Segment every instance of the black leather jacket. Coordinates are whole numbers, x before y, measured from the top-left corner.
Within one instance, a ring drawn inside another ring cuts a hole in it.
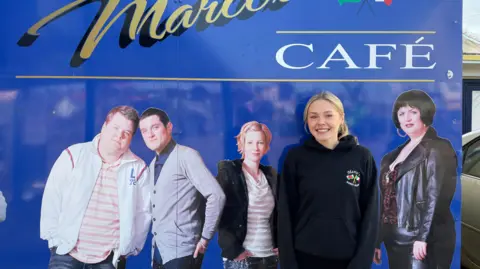
[[[439,137],[433,127],[429,127],[427,132],[419,144],[403,162],[397,165],[398,169],[396,188],[397,211],[398,227],[405,228],[409,231],[414,231],[417,236],[414,241],[433,242],[444,233],[454,229],[454,219],[449,207],[454,196],[457,180],[457,156],[451,144],[448,140]],[[390,164],[395,160],[401,151],[410,140],[396,149],[385,155],[381,162],[380,180],[385,182],[385,176],[389,169]],[[384,229],[380,229],[380,233],[377,242],[378,248],[385,237]],[[381,216],[383,212],[383,193],[381,193]],[[384,225],[382,217],[380,217],[380,227]]]
[[[220,161],[217,166],[218,170],[217,179],[222,187],[226,196],[226,202],[218,228],[218,242],[222,252],[222,257],[233,260],[244,251],[243,244],[247,232],[248,196],[248,191],[244,175],[242,169],[242,159],[232,160],[228,160]],[[277,201],[277,180],[276,173],[272,167],[260,165],[260,169],[264,174],[271,188],[275,201]],[[272,234],[273,248],[276,248],[277,229],[276,220],[276,204],[270,218],[270,225]]]

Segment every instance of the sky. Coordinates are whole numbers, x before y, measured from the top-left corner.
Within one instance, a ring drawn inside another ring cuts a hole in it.
[[[463,0],[463,31],[469,33],[469,35],[473,35],[473,36],[476,40],[480,41],[480,0]]]

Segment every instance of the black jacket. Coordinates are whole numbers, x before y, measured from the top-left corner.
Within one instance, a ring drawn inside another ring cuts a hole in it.
[[[225,194],[226,198],[226,203],[218,227],[218,242],[222,252],[222,257],[233,260],[244,251],[243,244],[247,230],[248,206],[248,190],[245,177],[242,170],[242,166],[243,160],[238,159],[233,161],[229,160],[220,161],[217,166],[218,170],[217,179]],[[277,192],[277,184],[276,173],[272,167],[268,166],[260,165],[260,169],[264,174],[268,182],[276,202]],[[276,220],[276,204],[270,218],[270,225],[272,234],[273,248],[276,248],[276,239],[277,235]]]
[[[278,239],[280,263],[283,269],[297,269],[298,265],[295,251],[301,251],[325,259],[330,259],[348,261],[350,269],[370,269],[374,253],[378,223],[378,197],[377,168],[373,157],[368,149],[358,144],[354,136],[349,135],[341,139],[336,148],[332,150],[324,147],[312,137],[299,146],[288,151],[283,166],[279,182],[278,221]]]
[[[451,234],[454,229],[454,219],[449,207],[455,193],[457,178],[457,157],[454,149],[449,141],[438,136],[434,128],[430,127],[420,143],[410,154],[405,161],[397,165],[398,171],[396,185],[397,214],[398,226],[418,233],[416,241],[430,242],[436,241],[447,233]],[[390,165],[395,160],[402,150],[410,141],[409,140],[391,152],[385,155],[381,162],[380,179],[384,181]],[[377,247],[379,247],[385,236],[380,228]],[[381,192],[381,202],[383,202],[383,196]],[[380,226],[384,222],[380,218]],[[381,206],[381,215],[383,212],[383,206]]]

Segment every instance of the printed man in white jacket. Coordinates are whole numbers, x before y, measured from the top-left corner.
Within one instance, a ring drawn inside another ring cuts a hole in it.
[[[54,164],[47,181],[42,201],[40,231],[41,238],[48,241],[51,254],[48,269],[81,269],[85,268],[100,269],[124,268],[128,256],[137,255],[144,246],[151,221],[150,206],[150,193],[149,170],[144,161],[131,152],[129,148],[133,136],[138,128],[139,118],[136,110],[127,106],[113,108],[108,114],[100,133],[92,141],[73,145],[64,150]]]

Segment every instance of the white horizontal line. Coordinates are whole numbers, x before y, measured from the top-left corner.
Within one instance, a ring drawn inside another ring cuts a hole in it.
[[[305,30],[280,30],[275,32],[278,34],[434,34],[437,32],[435,31],[319,31],[309,30],[311,31]]]

